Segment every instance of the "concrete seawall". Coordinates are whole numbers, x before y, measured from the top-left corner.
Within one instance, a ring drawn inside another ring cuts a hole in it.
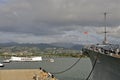
[[[40,79],[44,77],[43,76],[45,77],[46,76],[42,75],[45,74],[38,69],[13,69],[15,70],[11,69],[13,70],[0,70],[0,80],[45,80],[45,78],[44,79]],[[48,80],[58,80],[56,79],[49,79],[51,78],[47,79]],[[46,77],[46,78],[47,78],[48,77]]]

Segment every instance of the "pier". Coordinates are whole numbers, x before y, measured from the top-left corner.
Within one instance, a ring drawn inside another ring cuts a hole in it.
[[[59,80],[57,79],[51,74],[45,71],[38,69],[11,69],[9,70],[0,70],[0,80]]]

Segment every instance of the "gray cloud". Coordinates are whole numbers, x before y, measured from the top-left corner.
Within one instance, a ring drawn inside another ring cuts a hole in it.
[[[118,0],[6,0],[5,3],[0,2],[0,31],[3,32],[8,32],[16,34],[32,34],[38,36],[42,36],[47,38],[49,35],[49,37],[61,35],[65,35],[67,33],[65,32],[73,31],[77,31],[82,32],[91,30],[91,32],[97,29],[94,27],[104,27],[103,16],[104,11],[107,11],[108,13],[107,21],[108,25],[109,26],[114,28],[120,25],[120,15],[119,17],[120,11],[120,5],[119,7],[120,1]],[[118,31],[116,31],[116,33],[110,35],[119,37],[120,32]],[[102,28],[99,29],[103,30]],[[91,28],[92,26],[92,30]]]

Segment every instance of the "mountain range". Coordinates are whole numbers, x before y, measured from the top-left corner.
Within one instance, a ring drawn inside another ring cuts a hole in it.
[[[79,50],[83,48],[83,45],[79,44],[69,43],[49,43],[51,44],[45,43],[40,43],[36,44],[32,43],[34,44],[28,43],[18,43],[14,42],[10,42],[8,43],[0,43],[0,47],[6,47],[17,46],[28,47],[32,47],[45,48],[65,48],[72,49]]]

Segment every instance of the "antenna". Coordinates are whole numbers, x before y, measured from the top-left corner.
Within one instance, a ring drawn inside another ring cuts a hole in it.
[[[104,34],[104,39],[103,44],[108,44],[107,38],[107,34],[106,27],[107,27],[106,20],[107,14],[108,13],[104,12],[104,22],[105,26],[104,31],[105,29]]]

